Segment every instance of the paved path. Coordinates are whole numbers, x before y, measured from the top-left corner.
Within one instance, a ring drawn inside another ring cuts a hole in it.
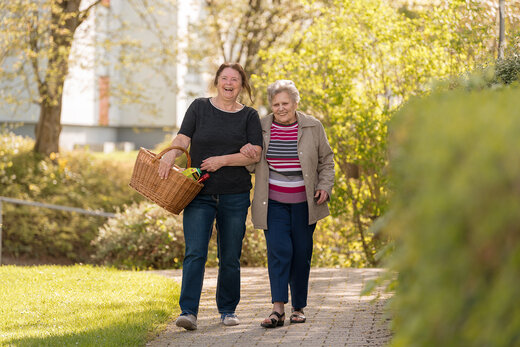
[[[271,309],[267,268],[242,268],[242,298],[236,312],[241,322],[238,326],[228,327],[221,325],[215,301],[216,274],[218,269],[208,267],[205,274],[204,285],[198,319],[198,330],[189,331],[176,327],[173,321],[163,332],[146,345],[152,347],[179,346],[311,346],[331,346],[366,347],[384,346],[390,339],[387,321],[383,312],[383,306],[390,295],[378,292],[381,296],[374,300],[374,296],[359,296],[360,292],[366,281],[377,277],[382,270],[378,269],[345,269],[311,268],[308,306],[305,310],[307,322],[303,324],[288,324],[288,319],[283,327],[272,329],[263,329],[259,323],[269,314]],[[166,270],[157,272],[180,281],[181,277],[181,270]],[[286,304],[286,311],[290,312],[290,306]]]

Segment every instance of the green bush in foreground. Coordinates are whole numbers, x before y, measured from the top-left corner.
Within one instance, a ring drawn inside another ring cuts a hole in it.
[[[68,152],[58,155],[51,155],[51,159],[42,157],[32,151],[33,141],[10,133],[0,133],[0,196],[87,209],[113,212],[119,207],[140,199],[137,193],[128,187],[132,166],[124,163],[100,159],[83,152]],[[67,258],[73,261],[85,261],[92,250],[90,243],[96,236],[99,227],[105,223],[106,218],[44,208],[3,203],[3,246],[4,254],[12,257],[51,258]]]
[[[125,271],[87,266],[73,266],[69,267],[47,266],[29,267],[1,266],[0,271],[0,346],[143,346],[150,335],[163,327],[171,317],[179,312],[178,305],[179,285],[172,280],[154,274]]]
[[[387,231],[395,238],[395,249],[391,261],[391,268],[399,273],[398,285],[392,304],[395,334],[392,346],[520,346],[520,307],[519,303],[520,283],[520,89],[504,88],[498,90],[489,90],[469,92],[459,90],[438,94],[411,102],[400,111],[390,125],[391,140],[390,159],[394,195],[391,202],[392,210],[388,215]]]

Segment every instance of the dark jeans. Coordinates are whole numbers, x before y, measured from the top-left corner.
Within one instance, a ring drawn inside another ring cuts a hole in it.
[[[272,302],[288,302],[288,286],[290,286],[292,308],[304,308],[307,304],[308,285],[313,245],[313,234],[316,224],[308,225],[308,207],[307,202],[292,204],[281,203],[273,200],[269,200],[267,221],[268,229],[264,231],[267,245],[268,263],[268,270],[271,288]]]
[[[243,239],[245,232],[245,222],[250,202],[250,193],[246,192],[237,194],[199,195],[184,209],[183,220],[185,243],[185,256],[183,264],[181,292],[179,302],[182,313],[198,314],[199,305],[202,288],[209,241],[211,236],[214,222],[216,220],[219,267],[216,296],[217,307],[220,313],[234,313],[240,299],[240,259]]]

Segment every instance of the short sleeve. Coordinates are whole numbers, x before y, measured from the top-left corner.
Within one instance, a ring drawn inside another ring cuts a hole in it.
[[[197,100],[194,100],[190,105],[187,110],[186,112],[180,128],[178,132],[178,134],[182,134],[191,138],[192,138],[195,131],[196,125],[196,116],[197,112],[196,111],[197,107],[196,106]]]
[[[253,145],[257,145],[261,147],[263,147],[262,131],[261,124],[258,113],[255,109],[254,112],[252,112],[247,125],[247,141]]]

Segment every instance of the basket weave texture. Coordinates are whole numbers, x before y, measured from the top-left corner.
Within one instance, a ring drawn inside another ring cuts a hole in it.
[[[187,157],[187,168],[191,166],[191,159],[188,152],[183,147],[171,146],[156,154],[144,148],[140,148],[137,157],[130,182],[130,186],[142,195],[171,213],[178,214],[193,200],[203,187],[203,184],[185,176],[179,171],[172,168],[169,173],[167,179],[161,179],[158,172],[160,158],[164,154],[172,149],[178,149],[183,150]]]

